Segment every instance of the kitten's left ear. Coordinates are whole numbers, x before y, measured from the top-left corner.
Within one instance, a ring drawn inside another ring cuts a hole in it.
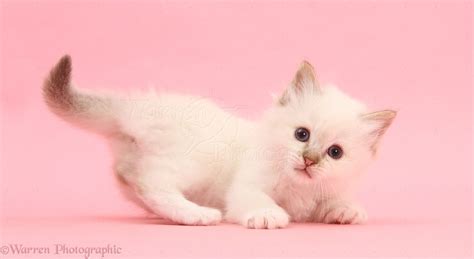
[[[303,61],[300,66],[292,81],[290,86],[288,87],[280,98],[278,102],[281,105],[285,105],[289,102],[294,98],[297,98],[302,95],[306,92],[313,91],[317,91],[319,88],[319,84],[316,78],[316,74],[312,65],[307,61]]]
[[[370,143],[372,151],[375,153],[376,152],[381,138],[387,130],[392,123],[396,116],[397,112],[393,110],[382,110],[380,111],[373,112],[366,114],[362,115],[362,120],[369,125],[369,130],[370,140],[373,143]]]

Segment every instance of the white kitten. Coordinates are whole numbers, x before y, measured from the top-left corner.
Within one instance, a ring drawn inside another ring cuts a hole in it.
[[[311,64],[303,62],[290,86],[273,106],[269,108],[260,121],[252,122],[235,117],[207,100],[199,97],[149,93],[125,97],[80,91],[70,86],[71,61],[69,56],[64,56],[52,70],[44,85],[44,97],[52,111],[72,123],[98,132],[107,137],[111,144],[115,160],[114,168],[120,179],[134,190],[147,207],[155,213],[179,223],[193,225],[207,225],[219,223],[224,212],[227,221],[236,222],[250,228],[284,228],[290,221],[352,224],[365,222],[367,218],[365,211],[354,203],[351,196],[353,187],[361,173],[374,156],[380,139],[395,117],[396,112],[389,110],[369,112],[364,105],[352,99],[333,87],[319,87]]]

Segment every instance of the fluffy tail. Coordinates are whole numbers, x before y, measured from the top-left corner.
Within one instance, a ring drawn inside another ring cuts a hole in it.
[[[43,86],[43,95],[46,102],[50,109],[56,114],[67,121],[82,127],[85,127],[101,133],[111,133],[117,129],[116,121],[114,118],[114,103],[112,98],[104,95],[90,94],[73,88],[70,84],[72,67],[70,55],[64,55],[51,71]]]

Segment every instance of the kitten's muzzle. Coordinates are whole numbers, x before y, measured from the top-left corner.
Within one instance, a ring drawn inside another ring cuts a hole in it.
[[[318,164],[318,163],[320,159],[320,157],[316,155],[305,155],[303,156],[305,164],[308,167],[313,165]]]
[[[311,174],[308,170],[308,168],[309,167],[305,166],[302,168],[295,168],[296,171],[306,175],[307,177],[311,179],[312,178]]]

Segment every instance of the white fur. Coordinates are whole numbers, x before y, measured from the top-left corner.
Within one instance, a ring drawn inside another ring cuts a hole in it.
[[[124,98],[112,95],[96,95],[97,100],[107,100],[107,107],[98,109],[94,102],[86,103],[102,117],[89,121],[89,128],[104,128],[100,124],[114,122],[106,134],[112,146],[117,174],[132,188],[149,209],[159,215],[179,223],[193,225],[208,225],[220,222],[223,214],[227,221],[239,223],[250,228],[283,228],[291,221],[337,223],[362,223],[368,218],[363,209],[353,203],[352,190],[360,174],[373,157],[370,142],[375,141],[369,134],[380,125],[364,121],[360,116],[369,112],[365,106],[344,94],[334,87],[321,87],[311,84],[311,80],[304,80],[302,85],[293,84],[287,91],[287,104],[274,103],[258,121],[247,121],[223,110],[208,100],[199,97],[149,93]],[[294,169],[305,166],[302,154],[304,148],[322,155],[319,163],[307,169],[309,175]],[[325,155],[327,148],[336,143],[343,147],[344,156],[336,161]],[[296,140],[293,133],[297,127],[305,127],[311,131],[310,141],[304,143]],[[69,116],[68,121],[74,121],[74,117]]]

